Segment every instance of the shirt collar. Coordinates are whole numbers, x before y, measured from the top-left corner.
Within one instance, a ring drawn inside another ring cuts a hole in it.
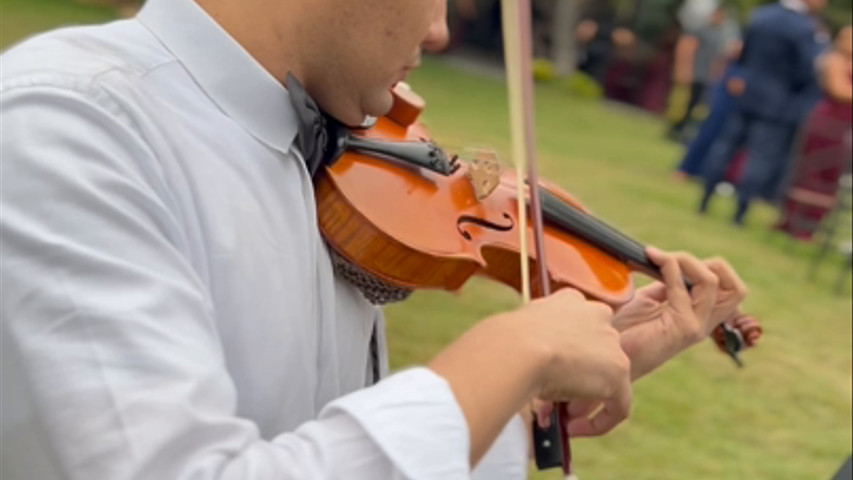
[[[809,13],[808,6],[801,0],[780,0],[780,4],[784,7],[791,10],[795,11],[799,13]]]
[[[154,34],[177,59],[218,107],[255,137],[270,146],[285,153],[289,151],[297,132],[297,119],[287,91],[282,84],[270,74],[199,6],[192,0],[148,0],[137,18]]]

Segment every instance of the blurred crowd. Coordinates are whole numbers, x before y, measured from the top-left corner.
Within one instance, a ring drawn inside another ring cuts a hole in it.
[[[718,192],[737,191],[732,221],[743,226],[753,200],[760,197],[780,206],[781,213],[777,228],[801,239],[810,239],[823,218],[837,205],[837,188],[850,168],[851,120],[851,29],[830,21],[822,14],[828,0],[772,0],[746,13],[734,7],[743,3],[721,0],[533,0],[534,52],[559,64],[568,55],[576,75],[598,85],[603,96],[663,115],[670,121],[666,136],[685,145],[685,154],[677,169],[676,178],[700,180],[704,188],[697,209],[705,214]],[[455,0],[451,15],[455,46],[471,46],[500,55],[500,2],[496,0]],[[568,28],[571,39],[560,36]]]
[[[757,8],[744,30],[743,41],[720,41],[724,6],[717,6],[704,27],[685,33],[679,43],[674,79],[679,88],[689,89],[689,100],[682,116],[672,124],[669,135],[683,140],[685,126],[691,123],[693,107],[707,97],[711,112],[689,141],[686,154],[678,169],[680,177],[696,176],[704,183],[698,211],[706,213],[722,182],[736,186],[736,204],[732,222],[743,225],[754,198],[763,198],[781,206],[781,215],[776,227],[800,239],[810,239],[824,218],[836,205],[838,185],[850,166],[852,71],[851,54],[853,47],[850,26],[843,27],[831,42],[831,32],[819,15],[827,0],[783,0]]]

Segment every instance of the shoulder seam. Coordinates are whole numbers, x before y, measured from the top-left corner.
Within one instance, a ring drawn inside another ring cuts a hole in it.
[[[62,72],[42,71],[5,79],[0,84],[0,94],[6,94],[28,89],[52,89],[75,93],[91,100],[119,118],[137,133],[142,139],[142,133],[132,118],[108,90],[104,88],[102,79],[111,74],[128,71],[114,65],[97,73],[84,75]],[[179,62],[172,57],[133,74],[141,80],[158,69]]]
[[[25,93],[29,90],[36,91],[42,89],[77,94],[105,109],[129,126],[138,134],[139,132],[127,113],[106,90],[101,87],[97,81],[97,77],[83,77],[75,75],[53,73],[49,74],[37,74],[24,76],[14,79],[6,79],[0,89],[1,94],[19,93]],[[102,75],[113,70],[106,70]]]

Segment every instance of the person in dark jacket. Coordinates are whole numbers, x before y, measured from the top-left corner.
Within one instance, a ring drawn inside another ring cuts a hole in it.
[[[712,148],[705,174],[705,187],[700,206],[700,212],[706,212],[717,185],[723,180],[727,166],[740,146],[744,144],[750,154],[738,185],[738,203],[733,222],[742,226],[751,201],[787,161],[788,151],[797,126],[817,100],[815,64],[826,43],[820,35],[815,14],[826,6],[826,0],[783,0],[778,3],[756,9],[746,34],[743,52],[738,63],[741,69],[741,75],[728,80],[729,91],[737,97],[735,108],[728,117],[722,134]]]
[[[702,102],[710,86],[718,82],[725,72],[726,64],[726,54],[730,47],[731,40],[727,27],[727,11],[723,5],[719,5],[712,13],[707,23],[701,27],[687,31],[678,41],[675,53],[674,80],[677,86],[689,92],[689,99],[685,110],[671,126],[668,136],[676,140],[683,139],[684,130],[692,120],[695,108]]]

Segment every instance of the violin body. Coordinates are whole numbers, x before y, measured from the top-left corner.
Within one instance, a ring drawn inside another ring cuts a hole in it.
[[[357,152],[346,152],[315,182],[319,224],[324,236],[340,255],[375,276],[391,284],[410,289],[426,288],[457,291],[474,275],[483,276],[520,290],[518,198],[514,172],[504,171],[496,188],[483,198],[478,198],[468,164],[461,164],[454,173],[446,175]],[[571,286],[598,300],[617,306],[627,302],[633,295],[632,271],[625,264],[561,229],[546,224],[545,239],[552,290]],[[399,121],[393,110],[390,116],[380,118],[374,126],[361,132],[364,137],[381,141],[419,141],[430,136],[411,113]],[[547,191],[580,209],[584,208],[567,193],[549,185]],[[536,255],[532,245],[525,254],[530,258],[532,272],[536,267]],[[410,106],[417,100],[398,96],[398,101]],[[533,291],[537,288],[538,277],[531,275]]]

